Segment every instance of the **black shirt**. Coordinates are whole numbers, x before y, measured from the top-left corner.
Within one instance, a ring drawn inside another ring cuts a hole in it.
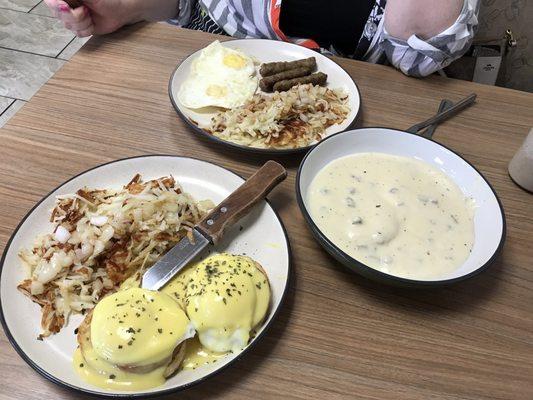
[[[280,15],[280,28],[286,36],[308,38],[315,41],[322,47],[327,49],[332,46],[343,54],[350,55],[354,53],[358,42],[376,0],[282,0]]]

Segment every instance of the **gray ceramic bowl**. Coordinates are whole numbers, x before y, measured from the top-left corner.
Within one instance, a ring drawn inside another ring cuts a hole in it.
[[[307,153],[299,168],[296,181],[297,202],[315,238],[331,255],[351,270],[374,280],[404,286],[433,286],[447,284],[462,280],[477,274],[489,266],[502,248],[505,237],[505,218],[501,204],[494,190],[483,176],[467,161],[451,150],[429,139],[407,132],[386,128],[364,128],[343,132],[330,136],[322,141]],[[472,252],[465,262],[452,272],[435,280],[418,280],[408,279],[379,271],[346,254],[320,230],[310,214],[307,199],[309,186],[318,172],[331,162],[341,157],[364,152],[378,152],[408,157],[413,157],[426,162],[449,176],[459,187],[467,197],[471,197],[475,203],[474,229],[475,240]]]

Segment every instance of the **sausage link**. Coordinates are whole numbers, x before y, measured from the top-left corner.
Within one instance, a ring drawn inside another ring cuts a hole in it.
[[[324,85],[327,80],[327,75],[321,72],[318,72],[307,76],[276,82],[273,87],[273,91],[286,91],[295,86],[299,84],[303,84]]]
[[[260,74],[264,77],[272,75],[279,73],[283,71],[290,70],[302,67],[306,67],[312,70],[316,69],[316,60],[314,56],[309,58],[288,62],[279,62],[265,63],[261,65],[260,70]]]
[[[271,92],[275,83],[279,81],[301,77],[308,75],[312,72],[312,69],[305,67],[299,67],[291,70],[283,71],[279,73],[262,78],[259,83],[260,88],[265,92]]]

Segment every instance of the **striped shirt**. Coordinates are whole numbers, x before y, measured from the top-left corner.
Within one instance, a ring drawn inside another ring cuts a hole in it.
[[[472,41],[478,21],[479,0],[465,0],[460,14],[452,26],[432,38],[425,40],[413,35],[407,40],[401,40],[388,34],[384,26],[384,11],[387,0],[376,0],[360,38],[354,38],[358,43],[354,54],[341,54],[333,48],[323,49],[315,41],[308,38],[287,37],[279,27],[280,13],[282,0],[180,0],[179,16],[169,22],[188,28],[204,30],[215,33],[223,33],[238,38],[259,38],[289,41],[307,47],[316,49],[324,53],[360,59],[375,63],[389,63],[408,75],[420,77],[426,76],[447,66],[454,60],[462,56],[468,49]]]

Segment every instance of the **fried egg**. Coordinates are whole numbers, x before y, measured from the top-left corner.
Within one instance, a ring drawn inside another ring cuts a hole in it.
[[[258,82],[254,62],[250,57],[241,51],[222,46],[219,41],[215,41],[201,51],[199,56],[192,62],[189,75],[180,87],[178,94],[179,101],[186,107],[195,109],[212,106],[230,109],[243,105],[257,90]]]

